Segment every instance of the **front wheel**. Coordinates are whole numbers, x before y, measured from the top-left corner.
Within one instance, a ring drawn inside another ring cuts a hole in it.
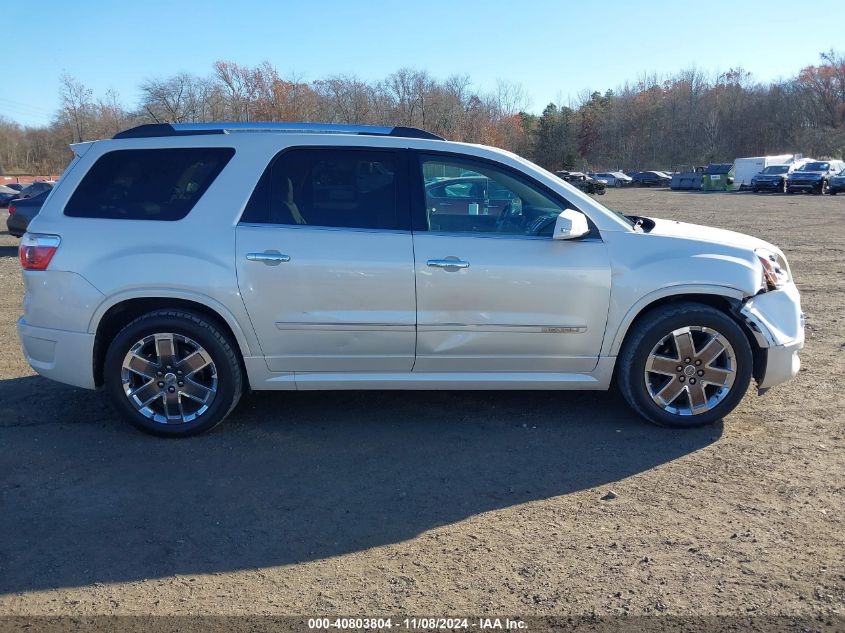
[[[822,182],[819,189],[819,194],[821,195],[825,195],[829,193],[829,185],[828,181],[822,181]]]
[[[656,424],[677,427],[692,427],[708,424],[724,418],[739,404],[749,385],[752,372],[752,353],[748,339],[738,324],[723,312],[709,306],[691,303],[684,303],[656,308],[639,320],[628,334],[618,361],[617,376],[619,388],[629,405],[641,416]]]
[[[179,310],[157,310],[135,319],[121,330],[107,350],[104,366],[105,389],[118,412],[133,425],[151,434],[173,437],[185,437],[207,431],[224,419],[238,402],[243,388],[242,372],[235,345],[219,325],[200,314]]]

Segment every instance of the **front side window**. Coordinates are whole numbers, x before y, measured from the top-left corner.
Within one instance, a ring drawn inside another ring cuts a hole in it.
[[[259,184],[242,217],[242,222],[329,227],[373,229],[399,229],[402,222],[399,211],[399,175],[397,153],[387,151],[328,148],[289,149],[278,156]]]
[[[492,234],[523,236],[551,236],[556,218],[567,207],[541,190],[538,186],[504,168],[481,162],[449,157],[423,156],[420,161],[424,188],[426,221],[428,230],[438,232]]]
[[[74,191],[64,210],[66,216],[91,218],[174,221],[182,219],[189,213],[234,154],[233,148],[173,148],[169,149],[119,150],[106,153],[97,160]]]

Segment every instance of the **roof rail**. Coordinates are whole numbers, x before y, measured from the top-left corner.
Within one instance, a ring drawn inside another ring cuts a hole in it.
[[[122,131],[114,135],[114,139],[138,138],[214,134],[226,134],[232,132],[278,132],[369,135],[440,140],[444,140],[441,136],[417,128],[398,126],[377,126],[325,123],[289,122],[212,122],[208,123],[167,123],[145,124]]]

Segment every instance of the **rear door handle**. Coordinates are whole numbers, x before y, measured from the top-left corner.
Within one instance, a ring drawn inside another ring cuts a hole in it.
[[[255,252],[246,254],[246,259],[249,261],[261,262],[270,265],[276,265],[290,261],[290,256],[276,251],[266,251],[259,253]]]
[[[445,258],[443,259],[429,259],[427,262],[427,266],[431,267],[449,269],[464,269],[469,268],[470,264],[469,262],[455,258]]]

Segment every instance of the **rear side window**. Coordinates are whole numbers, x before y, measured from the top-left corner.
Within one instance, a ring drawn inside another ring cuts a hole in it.
[[[401,204],[402,156],[395,152],[363,149],[329,148],[290,149],[279,155],[259,183],[241,219],[242,222],[366,229],[398,229],[407,227],[407,204]]]
[[[100,157],[83,178],[65,207],[64,215],[75,217],[139,220],[156,220],[173,221],[182,219],[189,213],[234,154],[234,148],[172,148],[170,149],[118,150],[107,153]]]

